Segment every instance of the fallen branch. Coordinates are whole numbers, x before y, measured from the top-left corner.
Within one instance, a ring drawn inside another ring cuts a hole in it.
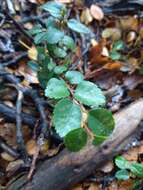
[[[21,177],[14,182],[8,185],[7,188],[9,190],[50,190],[58,189],[59,190],[64,190],[68,189],[88,176],[96,169],[98,168],[116,155],[120,153],[127,144],[129,139],[135,132],[138,128],[138,126],[141,121],[143,117],[143,99],[140,99],[118,113],[114,115],[116,126],[112,136],[98,148],[94,146],[89,142],[87,146],[78,153],[72,153],[65,149],[57,156],[49,160],[44,161],[38,168],[31,182],[27,182],[27,175]]]

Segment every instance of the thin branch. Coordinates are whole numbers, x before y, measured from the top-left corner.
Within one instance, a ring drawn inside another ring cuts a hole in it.
[[[22,91],[18,90],[18,96],[16,104],[16,132],[17,142],[19,150],[21,153],[22,157],[26,163],[28,161],[28,157],[26,151],[24,143],[24,139],[22,131],[22,116],[21,118],[22,113],[21,115],[22,109],[22,105],[23,95]]]

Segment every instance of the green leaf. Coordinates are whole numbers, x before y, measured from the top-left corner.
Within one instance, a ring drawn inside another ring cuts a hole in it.
[[[65,50],[61,48],[56,47],[54,50],[54,55],[59,58],[65,58],[67,54]]]
[[[123,169],[118,171],[117,171],[115,175],[115,177],[119,180],[128,180],[129,178],[129,172],[127,170]]]
[[[69,80],[71,84],[78,84],[83,81],[84,77],[83,74],[77,71],[69,71],[67,72],[66,72],[65,76],[67,80]]]
[[[39,44],[43,42],[45,40],[46,36],[46,32],[40,32],[42,33],[38,33],[34,38],[34,40],[35,44]]]
[[[143,75],[143,64],[141,64],[139,70],[139,74]]]
[[[131,163],[129,168],[132,173],[136,176],[139,177],[143,177],[143,164],[137,163],[138,162],[135,162]]]
[[[49,27],[48,31],[46,33],[45,40],[50,44],[55,44],[59,42],[64,36],[64,32],[61,31],[53,27]]]
[[[115,124],[114,119],[111,112],[106,109],[101,108],[99,109],[95,109],[90,111],[88,117],[88,126],[95,135],[95,138],[93,142],[94,145],[98,145],[102,143],[103,141],[107,139],[107,138],[113,131]]]
[[[89,27],[86,27],[86,26],[75,19],[69,19],[67,23],[68,27],[72,30],[76,32],[81,33],[88,34],[92,32],[87,28]]]
[[[57,79],[55,78],[51,78],[48,82],[48,83],[45,90],[45,96],[49,97],[50,98],[60,99],[61,98],[68,97],[70,94],[65,82],[62,80]]]
[[[48,2],[40,7],[42,8],[42,9],[49,12],[52,16],[59,19],[63,18],[63,17],[66,12],[66,10],[65,5],[57,2],[54,2],[50,1],[52,2]]]
[[[38,75],[38,79],[40,83],[41,86],[43,86],[41,87],[45,89],[47,85],[47,82],[53,77],[54,73],[52,72],[48,72],[48,70],[47,70],[43,68],[39,70]]]
[[[42,32],[37,34],[34,38],[35,43],[38,44],[39,44],[45,41],[50,44],[55,44],[59,42],[64,36],[64,32],[61,31],[55,28],[51,27],[49,27],[48,31]]]
[[[79,129],[75,129],[71,131],[65,136],[64,141],[65,145],[69,150],[74,152],[78,151],[86,145],[87,141],[87,133],[85,132],[83,128],[77,128]]]
[[[42,32],[42,26],[39,24],[35,25],[34,27],[28,31],[31,35],[34,35]]]
[[[61,74],[67,70],[67,66],[66,65],[62,65],[60,66],[56,66],[54,69],[54,73],[57,74]]]
[[[38,64],[33,61],[28,61],[27,66],[28,64],[28,67],[32,69],[32,70],[37,72],[39,67],[38,68]]]
[[[69,133],[71,131],[75,129],[80,128],[81,124],[81,118],[82,116],[81,111],[79,106],[67,98],[62,100],[57,103],[54,110],[53,121],[56,131],[61,137],[63,137]]]
[[[62,43],[69,49],[74,50],[75,49],[75,45],[74,40],[70,37],[65,35],[63,39],[62,38]]]
[[[79,83],[75,91],[74,97],[80,102],[86,105],[91,106],[95,106],[97,107],[105,104],[105,97],[100,89],[100,88],[96,87],[98,86],[93,83],[88,81],[81,81],[83,82]]]
[[[130,163],[122,156],[117,156],[115,159],[115,164],[121,169],[129,169],[130,167]]]
[[[55,18],[54,18],[51,16],[47,18],[44,22],[48,30],[49,27],[51,27],[55,28],[56,26]]]
[[[119,60],[121,58],[121,54],[116,51],[112,50],[114,51],[111,51],[110,56],[111,59],[115,61],[115,60]]]
[[[119,40],[115,42],[113,46],[113,50],[118,51],[118,50],[122,50],[124,47],[124,42],[121,40]]]

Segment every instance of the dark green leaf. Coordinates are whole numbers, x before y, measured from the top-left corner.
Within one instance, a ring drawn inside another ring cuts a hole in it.
[[[121,169],[129,169],[130,167],[130,163],[122,156],[117,156],[115,159],[115,164]]]
[[[45,90],[45,96],[46,96],[50,98],[60,99],[61,98],[68,97],[70,94],[65,82],[62,80],[60,80],[55,78],[51,78],[48,82]]]
[[[87,28],[89,27],[86,27],[86,26],[75,19],[69,19],[67,23],[68,27],[72,30],[76,32],[81,33],[88,34],[92,32]]]
[[[143,74],[143,64],[141,64],[139,70],[139,72],[142,76]]]
[[[67,54],[65,50],[61,48],[57,47],[54,49],[54,55],[59,58],[65,58]]]
[[[56,131],[61,137],[63,137],[71,131],[75,129],[80,128],[81,124],[81,116],[82,118],[80,107],[76,104],[70,100],[68,99],[64,99],[60,101],[56,104],[54,111],[53,120],[53,121]]]
[[[105,139],[106,140],[109,135],[113,132],[114,126],[115,125],[113,117],[111,112],[105,109],[101,108],[99,109],[95,109],[90,111],[88,117],[88,126],[95,135],[95,138],[93,142],[94,145],[98,145],[102,143]]]
[[[64,141],[65,145],[69,150],[74,152],[78,151],[86,145],[87,141],[87,133],[85,132],[83,128],[77,128],[79,129],[75,129],[71,131],[65,136]]]
[[[67,80],[69,80],[71,84],[78,84],[83,81],[84,77],[83,74],[77,71],[69,71],[67,72],[66,72],[65,76]]]
[[[49,80],[50,79],[53,77],[54,73],[52,72],[48,72],[48,70],[47,70],[43,68],[39,70],[38,75],[38,79],[40,83],[41,86],[43,86],[41,87],[45,89],[47,85],[47,83]]]
[[[128,180],[129,178],[129,172],[127,170],[123,169],[118,171],[117,171],[115,175],[115,177],[119,180]]]
[[[52,1],[48,2],[40,7],[42,8],[42,9],[49,12],[53,17],[55,17],[59,19],[63,18],[63,17],[66,12],[66,10],[65,5],[57,2],[53,2]]]
[[[74,97],[79,101],[84,104],[90,106],[94,106],[98,107],[98,106],[106,104],[105,103],[105,97],[100,89],[100,88],[96,87],[98,86],[93,83],[88,81],[81,81],[83,82],[79,83],[75,91]]]

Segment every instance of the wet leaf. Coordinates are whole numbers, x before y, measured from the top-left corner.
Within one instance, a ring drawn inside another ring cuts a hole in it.
[[[119,180],[128,180],[129,178],[129,172],[127,170],[123,169],[118,171],[117,171],[115,175],[115,177]]]
[[[67,71],[65,75],[66,79],[68,79],[69,80],[71,84],[78,84],[83,81],[84,77],[83,74],[77,71],[68,71],[68,73]]]
[[[81,33],[88,34],[92,32],[87,28],[89,27],[87,27],[78,21],[74,19],[69,19],[67,23],[68,27],[72,30],[76,32]]]
[[[75,129],[80,128],[81,124],[81,111],[79,106],[70,100],[68,99],[64,99],[60,101],[56,104],[54,111],[53,120],[54,126],[56,130],[57,133],[62,137],[63,137],[69,133],[71,131]]]
[[[86,105],[94,107],[94,106],[97,107],[105,104],[105,97],[102,92],[100,88],[96,87],[98,86],[93,83],[88,81],[81,81],[83,82],[79,83],[75,91],[74,97],[80,102]]]

